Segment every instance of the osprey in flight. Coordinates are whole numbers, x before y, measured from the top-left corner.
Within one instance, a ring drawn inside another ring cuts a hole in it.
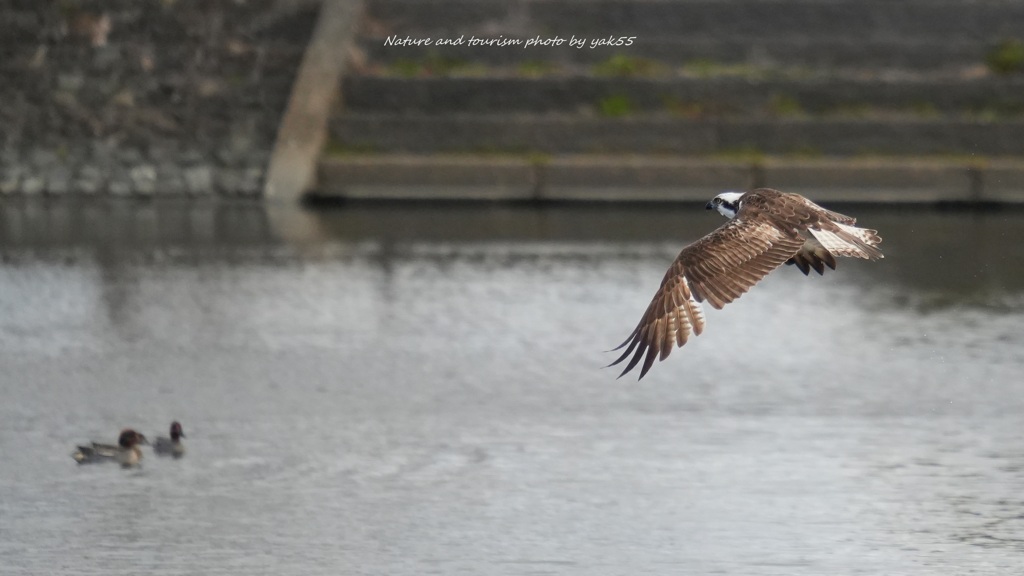
[[[724,191],[705,205],[730,219],[727,223],[683,249],[671,265],[641,320],[630,336],[614,350],[626,349],[612,366],[631,358],[619,377],[630,371],[643,359],[640,379],[646,374],[656,359],[665,360],[675,346],[684,346],[691,334],[700,335],[706,325],[700,302],[707,301],[718,310],[739,297],[782,263],[795,264],[806,276],[811,268],[823,275],[825,266],[836,269],[836,255],[874,260],[884,257],[877,246],[882,242],[876,231],[857,227],[855,218],[827,210],[800,195],[766,188],[759,188],[745,193]]]

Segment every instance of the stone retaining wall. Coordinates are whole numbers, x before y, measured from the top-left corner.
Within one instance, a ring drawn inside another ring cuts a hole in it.
[[[0,193],[30,195],[259,195],[267,161],[294,75],[314,23],[319,2],[305,0],[67,0],[55,1],[13,0],[0,5],[4,32],[0,37],[0,127]]]

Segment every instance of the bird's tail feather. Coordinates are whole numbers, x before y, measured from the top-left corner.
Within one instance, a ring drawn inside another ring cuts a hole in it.
[[[833,254],[838,256],[853,257],[875,260],[885,257],[877,247],[881,243],[881,239],[875,230],[866,229],[840,223],[834,223],[836,230],[810,229],[811,234],[820,242],[823,247]]]

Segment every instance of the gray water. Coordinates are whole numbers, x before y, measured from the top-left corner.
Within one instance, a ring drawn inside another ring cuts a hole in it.
[[[615,357],[604,352],[628,336],[677,250],[722,222],[698,207],[351,207],[312,214],[246,205],[8,204],[0,217],[0,574],[374,574],[596,574],[879,575],[1014,574],[1024,570],[1024,212],[963,213],[849,208],[863,224],[882,232],[887,259],[874,263],[847,261],[823,279],[782,268],[724,311],[707,310],[708,329],[640,380],[601,367]],[[110,441],[127,425],[156,437],[176,418],[184,424],[188,454],[176,462],[147,453],[141,470],[76,465],[69,455],[80,441]]]

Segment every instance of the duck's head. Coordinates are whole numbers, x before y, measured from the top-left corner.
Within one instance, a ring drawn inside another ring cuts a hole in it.
[[[149,445],[149,443],[143,434],[137,432],[129,428],[122,431],[119,437],[118,443],[121,448],[131,448],[139,444]]]
[[[172,440],[177,440],[185,437],[182,426],[178,421],[173,421],[170,427],[170,436]]]

